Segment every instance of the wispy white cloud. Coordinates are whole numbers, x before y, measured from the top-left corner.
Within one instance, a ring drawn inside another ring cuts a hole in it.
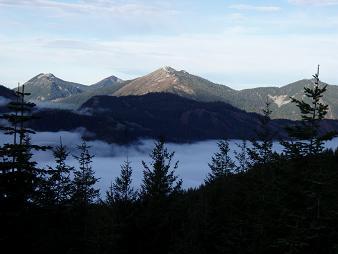
[[[289,0],[289,2],[293,4],[308,5],[329,5],[327,6],[334,5],[338,5],[338,0]]]
[[[131,15],[157,15],[163,13],[174,14],[177,12],[171,9],[161,8],[164,6],[155,5],[151,5],[143,3],[137,3],[125,1],[123,3],[119,3],[115,1],[99,0],[91,0],[93,1],[83,0],[78,2],[70,3],[51,0],[0,0],[0,6],[8,6],[24,8],[30,7],[31,8],[42,8],[61,11],[69,13],[90,13],[101,14],[106,13],[118,15],[122,15],[126,14]]]
[[[235,5],[230,5],[229,8],[232,9],[243,11],[251,11],[268,12],[273,12],[280,11],[281,9],[281,7],[277,6],[267,6],[255,5],[241,4],[237,4]]]
[[[70,39],[56,39],[52,40],[44,40],[40,41],[44,47],[53,48],[73,49],[74,50],[95,50],[95,48],[93,48],[92,44],[85,41],[76,40]]]

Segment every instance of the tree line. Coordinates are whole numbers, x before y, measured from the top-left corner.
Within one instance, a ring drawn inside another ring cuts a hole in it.
[[[10,112],[1,116],[9,124],[1,129],[14,140],[0,148],[0,211],[1,217],[0,248],[10,254],[18,250],[36,253],[337,253],[338,249],[338,184],[338,151],[324,149],[324,142],[333,138],[337,134],[332,132],[324,134],[320,133],[320,122],[328,112],[328,106],[321,101],[327,87],[320,84],[319,71],[314,75],[314,86],[304,88],[305,100],[291,98],[301,111],[302,121],[293,126],[288,126],[289,139],[281,141],[284,151],[280,155],[273,151],[273,135],[269,127],[271,111],[268,99],[257,132],[257,139],[250,141],[250,146],[243,140],[233,160],[228,140],[218,141],[218,151],[213,155],[209,164],[210,171],[202,185],[194,189],[182,189],[182,180],[176,174],[178,163],[174,158],[175,153],[168,151],[162,138],[157,140],[150,154],[151,161],[148,165],[143,161],[143,177],[141,187],[137,190],[132,183],[133,170],[128,157],[121,167],[120,175],[113,180],[105,195],[100,195],[96,185],[98,180],[92,167],[93,154],[85,141],[77,146],[78,154],[74,155],[79,167],[68,166],[69,151],[60,138],[60,144],[54,148],[32,144],[30,137],[35,132],[25,127],[25,123],[35,118],[31,111],[35,105],[24,100],[25,95],[24,86],[17,93],[17,99],[9,104]],[[50,150],[54,151],[55,167],[40,168],[32,157],[35,150]]]

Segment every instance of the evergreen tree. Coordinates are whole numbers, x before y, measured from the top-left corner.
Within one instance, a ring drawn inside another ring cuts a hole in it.
[[[25,86],[22,86],[21,91],[19,86],[16,92],[16,100],[9,103],[8,106],[10,113],[5,113],[0,117],[9,123],[9,126],[1,126],[1,130],[3,130],[4,134],[13,136],[13,142],[4,144],[0,150],[0,154],[2,158],[0,162],[0,185],[2,186],[0,189],[0,201],[5,202],[7,207],[13,207],[11,206],[22,208],[29,204],[31,204],[39,181],[38,177],[41,171],[37,166],[36,162],[32,160],[32,150],[46,150],[50,147],[35,145],[31,144],[30,134],[36,134],[33,130],[25,127],[25,124],[36,118],[32,115],[32,111],[36,104],[24,101],[25,96],[30,94],[24,91]]]
[[[99,195],[99,190],[93,186],[98,182],[99,179],[95,177],[94,171],[92,169],[92,160],[94,156],[90,154],[89,150],[90,146],[89,147],[84,140],[82,144],[77,146],[78,149],[81,155],[73,157],[79,162],[79,169],[74,170],[74,178],[72,184],[73,191],[72,198],[74,202],[82,207],[86,207],[97,199]]]
[[[230,149],[229,144],[227,140],[222,140],[217,143],[219,151],[215,153],[212,157],[212,161],[208,165],[211,171],[208,175],[207,179],[205,181],[206,183],[210,183],[217,179],[221,178],[228,175],[232,174],[236,166],[235,162],[234,162],[230,156]]]
[[[106,204],[111,207],[113,207],[115,204],[114,186],[113,181],[112,180],[109,186],[107,192],[106,190],[105,204]]]
[[[260,128],[257,132],[257,138],[251,141],[252,147],[247,149],[247,151],[251,166],[258,164],[265,164],[271,161],[273,156],[272,145],[273,147],[273,133],[270,131],[269,124],[271,120],[270,116],[272,112],[270,108],[271,102],[270,103],[267,97],[265,107],[262,112],[263,112],[263,117],[260,118]]]
[[[54,158],[56,163],[55,167],[49,167],[49,170],[47,172],[48,178],[44,181],[44,185],[42,189],[42,201],[45,205],[52,206],[61,206],[66,204],[70,201],[72,190],[72,185],[71,174],[74,170],[74,167],[67,165],[66,161],[69,155],[66,146],[62,145],[61,137],[60,139],[60,143],[53,151]]]
[[[322,135],[319,133],[320,121],[324,119],[328,111],[328,106],[322,102],[322,98],[327,89],[327,85],[321,85],[319,78],[319,64],[317,72],[314,76],[313,74],[314,82],[313,87],[304,87],[304,94],[307,100],[299,100],[293,97],[291,97],[292,102],[295,103],[300,110],[301,114],[301,123],[302,124],[286,128],[289,136],[292,140],[280,142],[285,148],[286,155],[290,157],[297,157],[322,153],[324,149],[324,141],[332,139],[337,133],[329,132]]]
[[[109,189],[106,193],[106,203],[113,205],[116,203],[130,203],[135,201],[137,197],[137,193],[131,185],[132,183],[132,170],[131,163],[128,158],[127,159],[121,167],[121,171],[120,176],[115,178],[115,182],[111,184],[110,188]]]
[[[235,155],[235,159],[237,160],[237,165],[235,169],[235,172],[238,173],[244,172],[247,170],[249,162],[248,163],[247,147],[247,143],[244,139],[241,144],[236,144],[239,149],[239,151],[234,151]]]
[[[166,147],[163,139],[159,139],[159,140],[155,142],[155,146],[150,155],[152,161],[149,166],[143,161],[142,162],[144,168],[143,175],[143,182],[141,188],[141,196],[146,199],[158,199],[166,197],[178,192],[181,191],[182,180],[175,175],[175,171],[178,166],[178,160],[172,168],[172,160],[174,156],[175,152],[169,153]]]

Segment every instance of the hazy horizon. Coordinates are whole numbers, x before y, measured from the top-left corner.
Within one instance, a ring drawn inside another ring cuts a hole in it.
[[[186,71],[191,74],[197,76],[204,78],[216,84],[223,85],[227,86],[235,90],[241,90],[253,88],[266,87],[280,87],[305,79],[310,79],[311,77],[298,78],[297,80],[288,81],[288,83],[282,84],[277,83],[271,84],[242,84],[235,87],[231,84],[224,84],[218,83],[205,77],[199,75],[195,73],[192,73],[185,69],[182,69],[182,71]],[[19,80],[16,84],[10,85],[6,84],[2,84],[0,79],[0,84],[12,89],[12,88],[16,88],[16,87],[18,83],[21,85],[33,78],[41,74],[52,74],[56,77],[65,81],[69,82],[73,82],[88,86],[92,85],[102,80],[111,76],[115,76],[125,81],[130,80],[144,76],[158,69],[165,67],[166,66],[161,67],[143,74],[140,76],[136,76],[132,78],[128,79],[124,79],[120,77],[113,74],[109,76],[106,77],[102,77],[102,78],[93,83],[80,83],[73,80],[66,80],[62,77],[59,76],[54,73],[50,72],[46,73],[39,73],[34,75],[30,78],[25,81],[20,82]],[[329,83],[324,80],[321,81],[327,83]],[[177,71],[181,71],[181,69],[177,69]],[[332,85],[338,85],[338,84],[329,84]]]

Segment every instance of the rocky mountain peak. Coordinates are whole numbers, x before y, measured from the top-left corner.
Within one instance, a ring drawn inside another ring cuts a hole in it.
[[[123,80],[113,75],[111,76],[110,76],[107,78],[105,79],[113,81],[114,82],[119,83],[123,82]]]
[[[42,73],[37,76],[35,77],[38,79],[52,79],[57,78],[51,73]]]
[[[165,66],[160,69],[160,70],[164,71],[168,73],[172,73],[177,72],[175,69],[169,66]]]

